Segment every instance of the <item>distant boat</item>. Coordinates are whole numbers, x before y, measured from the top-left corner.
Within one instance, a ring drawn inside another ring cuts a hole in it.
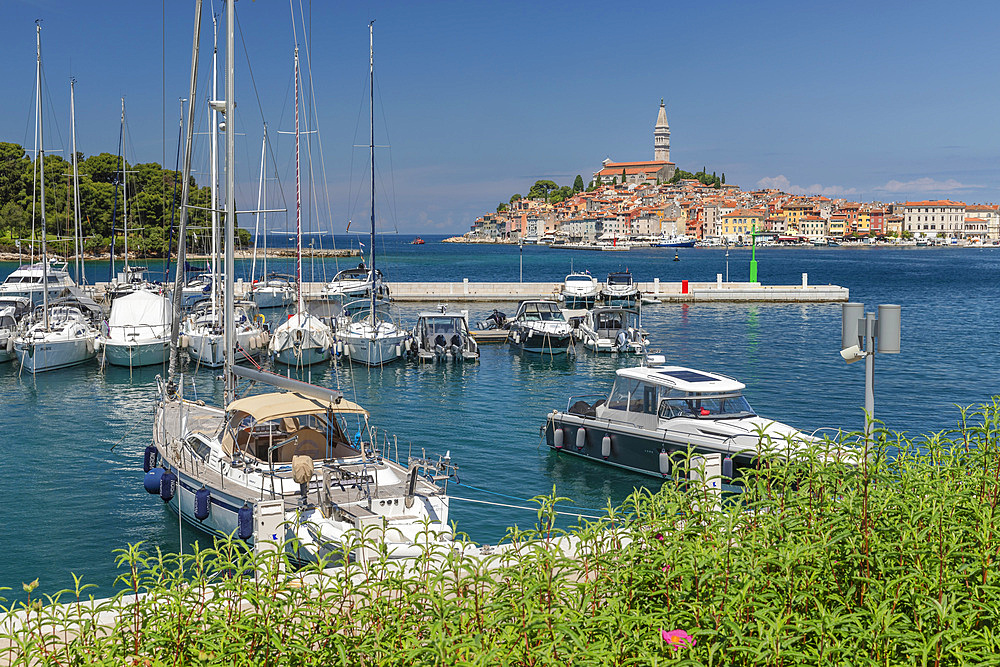
[[[413,245],[420,245],[425,244],[425,242],[422,238],[418,236],[410,243]]]

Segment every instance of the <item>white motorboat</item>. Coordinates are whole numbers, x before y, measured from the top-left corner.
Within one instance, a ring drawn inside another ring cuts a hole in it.
[[[85,297],[65,297],[50,302],[47,307],[41,306],[28,318],[23,321],[21,329],[14,336],[13,347],[22,369],[33,374],[68,367],[86,362],[94,358],[97,338],[99,334],[98,323],[102,312],[97,304]]]
[[[419,314],[417,323],[412,333],[412,339],[410,343],[410,353],[422,362],[439,361],[476,361],[479,357],[478,345],[469,332],[467,310],[457,314],[449,313],[443,307],[436,312],[423,312]]]
[[[28,265],[22,265],[9,274],[0,287],[0,297],[23,297],[31,299],[33,305],[42,305],[45,296],[50,299],[56,299],[68,295],[71,288],[76,287],[69,275],[66,262],[49,257],[47,263],[43,261]],[[47,284],[47,290],[42,287]]]
[[[561,296],[565,309],[592,309],[600,292],[600,283],[587,272],[574,272],[566,276],[563,286]]]
[[[638,287],[633,280],[631,273],[626,269],[625,271],[608,273],[606,284],[602,287],[601,295],[606,305],[628,307],[634,305],[640,298]]]
[[[224,365],[224,324],[222,320],[222,310],[213,307],[210,301],[202,301],[195,306],[182,323],[182,347],[186,348],[189,358],[199,365],[216,368]],[[234,307],[234,329],[235,333],[234,352],[237,361],[255,357],[268,346],[269,335],[264,326],[263,317],[257,313],[256,304],[250,301],[238,301]]]
[[[6,296],[0,296],[0,363],[14,360],[14,338],[18,325],[24,317],[30,313],[32,302],[28,297]]]
[[[576,335],[586,349],[599,353],[645,354],[648,347],[648,340],[641,326],[640,310],[633,308],[611,307],[597,307],[587,313],[582,319],[576,331]]]
[[[116,366],[138,367],[165,363],[168,359],[172,310],[171,301],[162,295],[143,290],[137,290],[116,298],[112,304],[106,333],[98,337],[97,341],[102,360]]]
[[[685,234],[673,235],[663,234],[650,243],[650,247],[672,247],[676,248],[683,247],[695,247],[696,239]]]
[[[218,538],[234,535],[252,547],[264,542],[283,542],[293,560],[310,561],[344,558],[362,560],[384,553],[390,558],[417,557],[428,544],[451,544],[447,490],[437,486],[455,471],[447,454],[436,462],[411,456],[405,465],[390,459],[399,457],[399,442],[368,422],[368,413],[341,393],[263,371],[233,366],[231,353],[225,360],[225,398],[222,408],[183,398],[184,382],[158,380],[159,393],[152,431],[153,441],[144,454],[145,489],[158,496],[185,521]],[[235,332],[232,294],[233,232],[235,213],[235,176],[231,159],[227,163],[225,259],[228,268],[225,289],[225,347],[231,347]],[[224,104],[227,121],[234,118],[235,0],[228,0],[225,15],[227,19],[227,92]],[[247,379],[252,386],[270,385],[275,391],[236,398],[236,378]],[[197,50],[192,60],[191,106],[197,91]],[[234,132],[226,136],[227,153],[235,152]]]
[[[375,299],[384,299],[389,297],[388,286],[384,284],[384,279],[380,270],[367,268],[364,262],[361,262],[358,267],[345,269],[338,272],[331,281],[324,286],[321,291],[321,297],[325,299],[335,299],[345,304],[349,302],[370,298],[374,290]]]
[[[757,415],[743,396],[744,384],[724,375],[676,366],[667,366],[661,356],[649,358],[649,365],[617,370],[615,384],[608,395],[571,397],[565,412],[552,411],[547,417],[545,436],[548,445],[558,451],[661,478],[671,477],[674,468],[691,450],[694,455],[719,454],[723,455],[723,475],[730,480],[738,480],[741,469],[751,466],[766,451],[786,453],[815,444],[816,440],[792,427]]]
[[[527,300],[521,302],[515,315],[508,323],[509,334],[507,339],[512,347],[531,353],[554,355],[566,354],[573,349],[573,329],[556,302],[549,300]]]

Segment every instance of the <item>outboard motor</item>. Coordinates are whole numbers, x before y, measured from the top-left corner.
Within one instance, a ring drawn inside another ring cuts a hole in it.
[[[616,348],[619,352],[623,351],[627,348],[628,342],[628,338],[624,330],[620,330],[616,338]]]
[[[447,352],[446,348],[447,342],[443,334],[437,334],[434,340],[434,346],[436,357],[443,358]]]
[[[455,360],[461,361],[462,357],[463,341],[461,335],[456,333],[452,337],[450,343],[451,348],[450,350]]]

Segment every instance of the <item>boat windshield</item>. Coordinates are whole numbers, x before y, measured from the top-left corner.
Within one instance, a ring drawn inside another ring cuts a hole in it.
[[[677,417],[683,417],[705,419],[712,419],[739,418],[755,416],[755,413],[745,398],[739,393],[713,394],[691,393],[676,393],[672,392],[660,403],[659,416],[666,419]]]
[[[607,280],[608,285],[631,285],[633,282],[632,277],[630,273],[610,273]]]
[[[592,283],[593,279],[592,277],[583,275],[571,275],[566,277],[565,282],[580,282],[589,284]]]
[[[423,320],[422,325],[426,332],[430,334],[445,333],[453,333],[461,330],[461,318],[445,317],[428,317]]]
[[[525,303],[522,315],[523,321],[566,321],[557,303]]]

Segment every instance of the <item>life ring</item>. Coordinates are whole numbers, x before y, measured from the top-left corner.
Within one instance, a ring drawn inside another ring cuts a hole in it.
[[[256,320],[258,320],[262,325],[265,323],[266,319],[264,315],[260,313],[259,312],[256,316]]]

